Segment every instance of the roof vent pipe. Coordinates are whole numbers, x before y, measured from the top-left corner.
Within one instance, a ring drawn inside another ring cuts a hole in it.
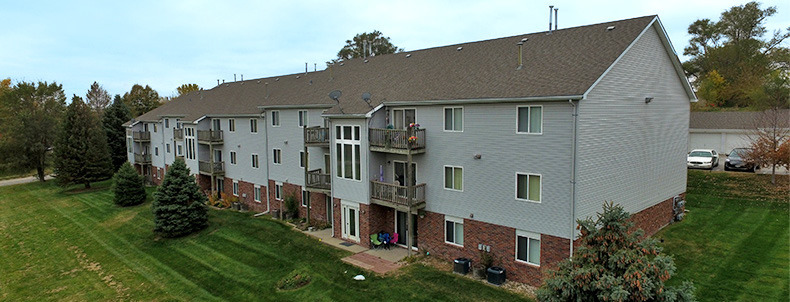
[[[524,43],[529,39],[525,38],[523,39],[517,43],[518,47],[518,65],[517,70],[521,70],[523,67],[523,47]]]
[[[551,33],[552,29],[552,17],[553,5],[550,5],[549,8],[549,33]]]
[[[218,84],[217,84],[219,87],[220,83],[220,79],[217,79]]]
[[[558,17],[557,19],[558,12],[558,8],[554,8],[554,30],[557,30],[558,26]]]
[[[245,81],[243,79],[243,74],[240,75],[241,81]]]
[[[236,74],[234,74],[234,82],[236,82]]]

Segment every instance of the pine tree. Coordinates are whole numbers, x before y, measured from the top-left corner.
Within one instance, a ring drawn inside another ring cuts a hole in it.
[[[119,169],[122,164],[128,160],[126,141],[126,129],[123,124],[132,119],[131,114],[128,108],[123,101],[120,95],[116,95],[113,102],[104,112],[102,118],[102,122],[112,162],[113,171]]]
[[[629,220],[630,214],[624,211],[621,205],[604,204],[603,211],[594,222],[591,218],[577,221],[581,227],[581,245],[574,253],[571,259],[560,262],[556,271],[552,271],[542,287],[536,293],[539,301],[694,301],[693,286],[690,282],[685,282],[679,287],[668,287],[664,284],[676,270],[672,257],[661,254],[661,249],[653,238],[644,238],[642,229],[631,231],[634,224]]]
[[[87,188],[91,188],[89,183],[108,178],[112,175],[110,158],[105,136],[99,124],[95,113],[83,102],[81,98],[75,95],[72,99],[71,104],[67,107],[66,114],[55,148],[55,171],[58,183],[64,186],[72,184],[82,184]]]
[[[152,207],[155,225],[154,231],[166,237],[180,237],[201,230],[208,226],[208,220],[206,202],[206,196],[202,194],[189,170],[182,159],[176,159],[167,172],[163,181],[154,194]]]
[[[132,166],[129,162],[124,162],[114,176],[113,193],[114,191],[114,203],[120,206],[132,206],[140,204],[144,202],[146,198],[146,193],[143,183],[144,179]]]

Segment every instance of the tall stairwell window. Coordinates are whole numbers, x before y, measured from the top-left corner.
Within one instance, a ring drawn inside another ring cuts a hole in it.
[[[360,180],[361,176],[360,155],[361,155],[360,148],[361,144],[360,137],[360,126],[340,126],[336,126],[336,141],[337,177],[349,179]]]

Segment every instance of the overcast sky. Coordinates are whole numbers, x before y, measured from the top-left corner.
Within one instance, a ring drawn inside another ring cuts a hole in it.
[[[552,4],[559,8],[559,27],[564,28],[655,14],[660,16],[678,55],[688,43],[687,26],[694,21],[703,18],[718,19],[723,10],[747,1],[716,0],[606,1],[518,1],[498,0],[476,1],[349,1],[138,1],[11,1],[3,4],[0,14],[4,30],[0,31],[0,78],[10,78],[14,81],[55,81],[62,84],[67,96],[74,94],[83,96],[95,80],[112,94],[124,94],[135,83],[150,85],[163,96],[175,95],[177,86],[186,83],[195,83],[205,88],[215,87],[218,78],[232,82],[234,73],[247,79],[302,72],[307,61],[312,72],[315,62],[321,70],[327,61],[334,58],[346,40],[361,32],[382,31],[397,46],[410,50],[544,31],[548,28],[548,5]],[[790,1],[764,1],[762,7],[777,6],[778,13],[767,21],[769,31],[790,27]]]

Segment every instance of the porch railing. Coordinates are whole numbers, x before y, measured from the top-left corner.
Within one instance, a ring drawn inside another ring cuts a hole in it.
[[[180,140],[184,138],[184,133],[183,129],[175,128],[173,130],[173,135],[175,139]]]
[[[132,134],[133,140],[142,142],[143,141],[150,141],[150,132],[146,131],[134,131]]]
[[[311,188],[315,188],[327,190],[331,190],[331,175],[328,173],[322,173],[322,169],[314,169],[316,170],[311,170],[307,172],[307,179],[306,186]]]
[[[136,164],[150,164],[151,162],[151,155],[149,154],[145,154],[135,153],[134,155],[134,159]]]
[[[220,130],[198,130],[197,133],[197,138],[199,143],[222,143],[223,139],[223,132]]]
[[[407,195],[408,187],[406,186],[402,186],[397,184],[387,183],[371,180],[371,199],[374,199],[396,205],[409,207],[408,199],[409,195],[413,196],[413,206],[415,206],[425,202],[425,184],[423,183],[412,186],[412,193]]]
[[[329,144],[329,129],[325,127],[311,127],[304,129],[304,140],[305,144]]]
[[[371,146],[395,149],[406,149],[408,150],[421,149],[425,148],[425,129],[418,129],[414,130],[413,135],[417,140],[409,140],[408,130],[371,128],[369,132],[369,142]]]
[[[224,162],[214,162],[213,164],[210,162],[203,161],[199,161],[199,171],[202,173],[207,173],[212,175],[225,173],[224,172]]]

